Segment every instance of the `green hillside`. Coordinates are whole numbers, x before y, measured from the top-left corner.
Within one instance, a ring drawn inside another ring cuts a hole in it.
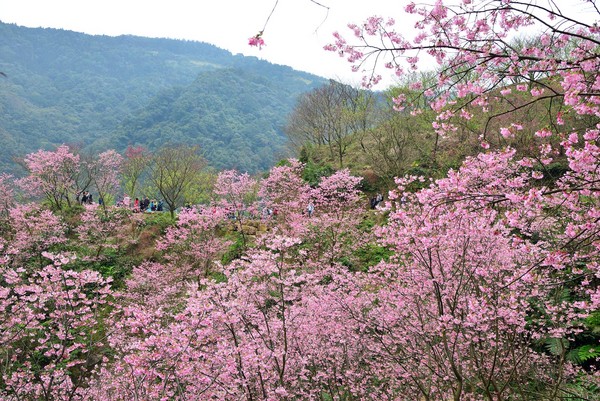
[[[283,146],[282,123],[298,95],[323,83],[323,78],[249,57],[235,55],[209,44],[189,41],[122,36],[118,37],[94,36],[57,29],[29,28],[0,23],[0,70],[8,76],[0,81],[0,137],[5,149],[0,155],[0,168],[13,171],[13,158],[41,148],[50,148],[63,142],[99,149],[114,148],[121,150],[129,144],[141,144],[152,148],[167,142],[201,144],[209,161],[216,166],[256,170],[268,166]]]
[[[224,69],[201,73],[191,85],[166,91],[157,96],[145,109],[125,121],[112,136],[108,138],[107,143],[122,148],[132,144],[144,144],[155,149],[170,143],[180,143],[199,144],[208,160],[217,168],[234,167],[242,171],[253,171],[257,169],[267,169],[284,150],[285,137],[282,131],[286,116],[293,107],[297,92],[287,86],[275,84],[279,81],[259,75],[258,71],[247,71],[236,69]]]

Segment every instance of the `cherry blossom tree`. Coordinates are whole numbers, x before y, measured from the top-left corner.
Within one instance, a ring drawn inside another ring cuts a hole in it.
[[[72,153],[67,145],[61,145],[54,151],[47,151],[41,150],[35,153],[31,153],[25,157],[24,162],[30,176],[19,181],[24,190],[33,195],[42,195],[50,203],[51,207],[61,210],[65,204],[71,206],[71,196],[75,193],[76,182],[75,182],[80,166],[80,160],[79,156]]]
[[[353,64],[353,70],[367,72],[364,83],[369,86],[378,82],[381,77],[371,69],[385,58],[385,66],[400,76],[418,69],[421,61],[433,60],[440,65],[437,81],[426,87],[417,82],[413,89],[420,89],[423,96],[437,95],[430,102],[432,108],[440,113],[433,127],[444,133],[451,133],[456,127],[449,121],[451,117],[470,118],[472,113],[465,113],[464,106],[471,105],[485,112],[492,103],[497,104],[504,98],[505,109],[497,111],[496,116],[502,116],[545,99],[569,107],[555,107],[554,127],[558,129],[566,114],[593,115],[597,112],[595,97],[598,91],[597,75],[598,57],[595,51],[598,44],[597,18],[599,13],[593,1],[582,0],[568,6],[549,1],[532,2],[495,0],[490,2],[465,0],[452,3],[437,1],[432,5],[417,5],[411,1],[405,8],[405,12],[415,20],[414,38],[395,30],[396,22],[393,18],[371,17],[362,24],[349,24],[356,40],[347,40],[340,33],[335,34],[335,42],[325,47],[344,57]],[[531,97],[524,103],[510,102],[510,92],[528,93]],[[519,44],[515,38],[522,29],[532,34],[531,38]],[[400,96],[396,98],[397,107],[404,108],[411,104],[411,98]],[[586,9],[586,15],[576,13],[582,9]]]
[[[174,265],[172,269],[178,269],[179,271],[174,281],[183,282],[194,278],[198,281],[209,276],[214,270],[216,264],[226,249],[230,242],[222,238],[221,232],[227,221],[227,210],[221,207],[215,206],[183,210],[178,216],[178,220],[176,226],[169,227],[163,237],[157,244],[156,248],[163,251],[165,259]]]
[[[98,194],[99,201],[102,200],[102,207],[106,212],[106,201],[117,192],[120,186],[120,174],[123,161],[123,157],[114,150],[108,150],[98,155],[96,160],[92,161],[88,167],[93,186],[94,186]]]
[[[380,230],[381,240],[396,251],[391,263],[380,264],[375,273],[367,277],[370,287],[382,289],[372,294],[370,306],[362,306],[373,314],[356,314],[357,320],[366,327],[378,359],[378,366],[397,371],[396,378],[407,399],[422,397],[426,399],[462,399],[478,393],[485,399],[513,398],[526,389],[533,392],[532,399],[558,399],[568,392],[568,382],[585,373],[570,364],[567,355],[572,342],[584,328],[583,319],[597,308],[597,249],[590,245],[597,232],[586,219],[586,228],[574,223],[596,206],[583,206],[577,197],[536,185],[536,178],[526,161],[514,157],[515,151],[510,149],[503,152],[484,154],[467,160],[462,168],[414,195],[404,191],[407,181],[399,180],[400,191],[391,195],[395,199],[389,224]],[[550,354],[540,353],[543,343],[559,338],[561,346]],[[559,184],[572,181],[578,174],[573,172],[564,177]],[[540,383],[540,388],[532,389],[531,382]],[[400,203],[401,196],[409,199]]]
[[[356,190],[357,179],[345,171],[323,180],[321,186],[312,190],[301,178],[303,165],[291,160],[288,166],[275,167],[261,185],[260,194],[266,207],[280,207],[281,211],[271,225],[271,230],[256,237],[255,247],[248,247],[242,257],[221,268],[222,277],[217,278],[206,274],[206,261],[213,259],[215,250],[224,248],[212,231],[226,216],[226,209],[208,208],[181,212],[177,226],[168,229],[158,246],[164,253],[165,263],[147,262],[135,268],[121,299],[126,306],[117,321],[111,344],[120,355],[112,366],[107,365],[94,388],[98,389],[98,396],[115,399],[176,398],[259,399],[320,398],[325,394],[362,397],[374,392],[367,384],[371,381],[373,370],[357,368],[367,357],[360,342],[349,342],[359,331],[347,324],[350,320],[340,302],[348,269],[336,261],[340,251],[311,251],[320,238],[328,238],[318,230],[335,231],[345,226],[335,218],[358,222],[347,215],[360,199]],[[235,180],[241,175],[229,171],[227,180],[236,190],[234,199],[222,189],[221,194],[237,205],[244,205],[245,196],[254,191],[256,183],[251,179]],[[305,213],[306,203],[312,197],[317,207],[311,218]],[[341,278],[329,286],[333,276]],[[337,245],[329,244],[327,248],[338,249]],[[349,369],[356,372],[348,376]]]
[[[461,169],[412,196],[401,181],[397,197],[410,200],[396,203],[389,225],[381,231],[383,243],[397,251],[393,263],[380,265],[382,281],[369,286],[390,289],[373,294],[374,312],[372,323],[374,344],[381,344],[380,354],[395,366],[399,386],[414,397],[429,399],[482,397],[488,399],[518,398],[558,399],[571,391],[574,378],[587,377],[584,371],[569,365],[568,360],[576,360],[581,350],[574,349],[579,333],[585,330],[584,319],[598,310],[597,228],[594,216],[597,202],[598,132],[598,10],[592,1],[578,2],[590,13],[578,19],[575,8],[554,2],[484,1],[465,0],[460,2],[437,1],[432,6],[408,4],[404,10],[416,19],[414,39],[394,29],[396,21],[373,16],[362,24],[350,24],[356,39],[346,40],[340,33],[328,48],[351,61],[354,69],[367,73],[364,84],[369,87],[381,79],[371,68],[387,57],[384,65],[399,75],[418,69],[420,58],[430,57],[440,65],[437,81],[428,87],[417,81],[411,88],[419,94],[415,99],[402,94],[395,99],[396,109],[420,112],[414,105],[419,96],[428,98],[437,116],[432,125],[442,139],[454,135],[460,123],[481,112],[502,125],[487,123],[479,133],[483,154],[466,160]],[[528,134],[534,138],[535,151],[523,158],[510,148],[488,153],[490,128],[498,129],[498,136],[508,139]],[[552,120],[536,126],[515,121],[521,110],[543,102]],[[550,176],[550,163],[557,161],[568,166],[563,176]],[[520,392],[534,381],[543,384],[529,396]],[[518,43],[514,34],[525,29],[534,36]],[[548,353],[541,352],[542,344],[554,344]],[[599,340],[592,336],[592,349]]]
[[[122,231],[127,227],[135,223],[131,222],[130,218],[132,213],[127,209],[115,207],[101,207],[97,204],[86,204],[83,211],[80,215],[80,221],[74,230],[78,235],[79,245],[86,250],[87,255],[81,257],[90,260],[98,260],[102,259],[102,254],[105,249],[118,249],[125,235]]]
[[[285,233],[289,236],[300,236],[305,232],[306,220],[302,217],[306,212],[306,208],[310,201],[310,196],[311,188],[302,178],[302,172],[305,166],[297,160],[291,158],[286,165],[273,167],[269,172],[268,176],[261,181],[258,194],[262,208],[261,213],[262,217],[267,219],[271,225]],[[275,220],[275,225],[271,220]]]
[[[301,178],[304,165],[295,160],[290,160],[288,165],[272,168],[267,178],[262,181],[259,195],[266,208],[277,212],[275,221],[272,225],[274,230],[282,235],[302,238],[308,252],[314,252],[313,257],[308,258],[314,262],[331,264],[339,260],[342,255],[348,256],[358,245],[360,236],[362,241],[367,241],[367,235],[358,231],[357,227],[362,215],[356,212],[361,209],[362,198],[358,189],[361,178],[352,176],[348,170],[342,170],[322,179],[313,189]],[[314,211],[308,212],[309,204],[313,207]]]
[[[364,201],[358,188],[362,178],[352,176],[349,170],[345,169],[336,172],[328,177],[323,177],[317,186],[310,191],[310,201],[314,206],[314,212],[305,216],[309,230],[306,241],[312,245],[309,251],[316,254],[310,258],[322,264],[331,265],[339,262],[342,257],[351,257],[354,250],[364,243],[369,241],[369,234],[356,229],[362,218],[361,210]]]
[[[326,277],[326,272],[309,273],[303,272],[298,252],[299,239],[273,236],[265,242],[266,249],[251,251],[244,260],[237,260],[225,269],[226,281],[201,280],[201,284],[189,287],[183,310],[174,314],[165,307],[164,299],[158,304],[153,301],[144,308],[145,300],[125,308],[112,339],[113,345],[123,356],[115,360],[115,365],[101,373],[101,383],[94,386],[103,398],[112,393],[114,399],[176,398],[257,399],[319,398],[323,392],[334,388],[340,390],[352,379],[344,381],[345,370],[341,370],[351,353],[339,354],[339,349],[328,346],[331,342],[329,330],[312,336],[317,318],[311,319],[315,311],[308,309],[320,303],[314,292],[322,287],[317,284]],[[146,293],[136,291],[135,297],[151,295],[156,283],[164,283],[164,267],[147,265],[144,270],[155,278],[149,281]],[[331,358],[330,364],[322,360],[322,353],[328,351]],[[323,341],[316,350],[312,341],[316,336]],[[327,371],[331,366],[341,369],[333,375]],[[343,334],[334,337],[340,344],[344,343]],[[325,318],[327,314],[317,313],[319,317]],[[336,354],[342,362],[336,364]],[[331,329],[340,327],[332,324]]]
[[[60,217],[50,211],[32,203],[23,205],[17,205],[10,210],[10,216],[8,222],[8,226],[3,234],[4,243],[1,250],[2,254],[10,266],[24,268],[28,267],[36,269],[42,267],[46,262],[46,258],[42,257],[42,252],[54,251],[66,242],[66,226]]]
[[[244,223],[249,215],[255,212],[255,207],[254,202],[257,189],[257,181],[251,177],[248,173],[240,173],[234,170],[228,170],[218,173],[214,193],[221,198],[221,204],[233,220],[237,230],[240,234],[243,242],[243,246],[246,247],[247,243],[246,233],[244,231]]]
[[[52,263],[39,270],[27,275],[21,267],[10,267],[0,260],[0,276],[3,284],[0,290],[0,398],[7,400],[21,400],[25,399],[56,400],[86,399],[89,388],[89,383],[98,367],[106,360],[108,349],[105,342],[106,334],[102,316],[107,307],[110,290],[109,280],[102,279],[98,273],[89,271],[74,272],[64,267],[72,260],[70,255],[43,253]]]

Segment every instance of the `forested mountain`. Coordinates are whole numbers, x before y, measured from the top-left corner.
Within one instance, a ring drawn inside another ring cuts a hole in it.
[[[222,69],[200,73],[191,85],[165,91],[153,99],[147,107],[126,120],[106,142],[106,146],[121,148],[133,143],[143,143],[155,149],[170,143],[180,143],[199,144],[208,160],[217,168],[234,168],[244,171],[253,171],[257,169],[268,169],[276,157],[284,155],[285,139],[282,130],[287,115],[294,106],[296,95],[305,85],[295,88],[266,76],[258,70]],[[277,73],[280,67],[274,67],[272,72]]]
[[[118,37],[94,36],[57,29],[29,28],[0,23],[0,70],[8,76],[0,81],[0,137],[4,150],[0,155],[0,168],[11,171],[12,158],[42,148],[49,148],[62,143],[71,143],[99,150],[109,148],[123,149],[129,144],[141,144],[152,148],[167,143],[193,143],[202,146],[210,163],[217,167],[234,167],[252,171],[268,166],[283,146],[284,138],[281,128],[298,95],[323,83],[323,78],[249,57],[235,55],[209,44],[189,41],[122,36]]]

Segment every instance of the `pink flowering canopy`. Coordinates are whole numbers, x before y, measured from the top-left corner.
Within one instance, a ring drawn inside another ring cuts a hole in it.
[[[123,163],[123,158],[120,154],[113,150],[108,150],[98,155],[97,159],[92,161],[88,167],[92,180],[93,185],[97,191],[99,199],[107,199],[108,196],[117,192],[120,187],[120,174]]]
[[[18,399],[83,399],[87,397],[89,381],[102,362],[106,362],[107,345],[100,312],[109,303],[110,281],[102,278],[97,272],[89,271],[76,272],[64,267],[73,261],[72,255],[43,252],[47,265],[35,272],[27,273],[20,267],[14,268],[0,260],[0,278],[3,284],[0,290],[0,356],[3,365],[0,397],[7,400]]]
[[[93,269],[104,250],[141,242],[145,217],[138,213],[87,206],[74,219],[33,204],[17,204],[11,190],[3,194],[0,245],[0,399],[161,400],[521,400],[597,399],[600,386],[598,322],[600,306],[600,190],[598,25],[571,17],[571,8],[559,9],[555,1],[469,0],[446,2],[439,0],[430,5],[408,4],[404,10],[416,19],[414,38],[395,31],[395,20],[376,17],[351,27],[353,40],[337,34],[330,49],[349,59],[356,70],[370,71],[368,63],[385,59],[386,67],[400,75],[417,67],[420,56],[431,57],[441,65],[435,81],[396,98],[393,106],[401,113],[418,111],[413,95],[425,97],[437,115],[431,126],[445,139],[452,138],[458,123],[499,103],[510,105],[491,117],[501,121],[497,134],[506,140],[529,134],[533,148],[526,156],[510,146],[494,147],[482,126],[480,151],[438,180],[414,176],[398,177],[382,209],[366,212],[359,179],[343,169],[310,186],[302,179],[304,165],[296,160],[274,168],[262,179],[234,171],[222,171],[217,178],[213,204],[182,211],[175,223],[155,232],[151,257],[133,265],[118,289]],[[68,199],[72,174],[81,162],[64,146],[53,152],[40,151],[25,158],[31,175],[24,181],[58,206]],[[528,104],[550,99],[561,106],[547,110],[553,121],[524,123],[512,118],[522,105],[510,101],[515,92]],[[110,193],[121,159],[110,150],[97,160],[112,171],[93,175]],[[368,245],[384,251],[378,259],[355,270],[351,266]],[[371,232],[360,227],[364,215],[382,222]],[[526,29],[535,37],[515,44],[514,33]],[[235,229],[245,238],[242,247],[229,241]],[[254,220],[266,228],[250,235],[247,224]],[[565,166],[560,175],[550,175],[553,162]],[[11,177],[0,175],[0,187],[10,188]],[[144,153],[131,148],[126,158],[133,160]],[[593,1],[580,1],[597,18]],[[375,84],[379,77],[367,73],[365,85]],[[226,260],[221,256],[235,246],[236,256]]]
[[[24,161],[30,175],[20,181],[20,186],[29,194],[34,196],[40,194],[44,196],[52,205],[58,209],[62,208],[63,202],[69,203],[71,198],[74,194],[76,184],[75,180],[79,170],[80,164],[80,157],[71,152],[68,146],[63,145],[58,147],[55,151],[47,151],[41,150],[26,156]]]

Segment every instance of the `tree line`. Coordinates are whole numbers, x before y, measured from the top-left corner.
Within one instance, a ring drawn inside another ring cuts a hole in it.
[[[191,199],[210,183],[211,173],[198,147],[178,146],[163,148],[153,153],[140,146],[128,148],[123,156],[111,149],[97,155],[87,152],[81,152],[66,145],[60,145],[53,151],[41,150],[28,155],[20,162],[29,174],[25,177],[15,181],[18,187],[23,190],[23,194],[33,198],[42,197],[52,210],[60,211],[73,206],[82,193],[89,191],[95,191],[104,210],[107,204],[116,203],[116,198],[125,195],[135,198],[146,196],[159,197],[164,200],[173,218],[176,209]]]

